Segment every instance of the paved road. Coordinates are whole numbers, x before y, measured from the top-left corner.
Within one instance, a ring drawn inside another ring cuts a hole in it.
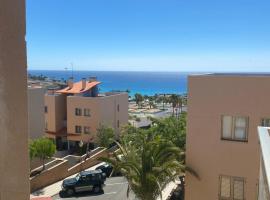
[[[54,196],[53,199],[56,200],[101,200],[127,200],[127,181],[122,177],[113,177],[111,178],[107,178],[106,183],[105,181],[104,193],[99,195],[92,194],[90,193],[86,193],[74,196],[75,197],[69,198],[60,198],[59,195]],[[132,199],[134,198],[130,198],[128,199]]]

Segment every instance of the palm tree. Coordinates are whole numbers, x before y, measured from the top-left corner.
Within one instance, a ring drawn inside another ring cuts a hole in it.
[[[182,111],[183,100],[182,96],[179,95],[178,98],[177,103],[180,111],[179,111],[181,115]],[[179,117],[179,116],[178,115],[178,117]]]
[[[141,94],[137,93],[133,96],[135,97],[136,104],[139,106],[143,100],[143,96]]]
[[[168,101],[168,100],[165,94],[163,94],[163,95],[158,97],[156,101],[156,102],[161,103],[162,103],[163,109],[164,111],[165,109],[165,103],[169,102]]]
[[[137,141],[122,141],[122,144],[116,143],[120,149],[118,153],[113,153],[112,158],[102,158],[102,160],[111,164],[116,171],[121,171],[128,181],[128,195],[131,189],[139,200],[155,200],[159,195],[162,200],[162,191],[168,183],[175,180],[180,174],[185,172],[186,168],[183,159],[179,162],[179,158],[183,158],[183,152],[177,147],[170,142],[156,137],[152,138],[152,136],[148,134],[138,134],[136,137]],[[196,173],[191,170],[190,171],[196,175]]]
[[[154,101],[149,101],[149,105],[150,109],[155,107],[155,105]]]
[[[170,97],[170,103],[172,104],[173,112],[173,117],[175,114],[175,109],[178,104],[178,96],[176,94],[172,94]]]

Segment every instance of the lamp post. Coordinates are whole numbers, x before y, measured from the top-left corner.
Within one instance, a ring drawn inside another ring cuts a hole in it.
[[[83,143],[82,139],[79,143],[79,146],[82,153],[82,148],[84,143]],[[83,171],[82,161],[83,163],[82,155],[80,161],[81,171]]]

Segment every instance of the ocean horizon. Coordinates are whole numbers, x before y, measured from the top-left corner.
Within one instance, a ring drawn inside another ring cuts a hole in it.
[[[73,75],[74,81],[78,81],[83,78],[87,78],[93,76],[97,77],[98,80],[102,82],[100,85],[100,92],[119,91],[124,91],[129,90],[132,97],[136,93],[140,93],[144,95],[167,94],[182,94],[187,93],[187,79],[188,75],[194,74],[194,72],[159,72],[155,72],[125,71],[73,71]],[[62,80],[66,80],[72,77],[72,71],[56,70],[28,70],[28,73],[32,75],[42,75],[48,77],[52,79]]]

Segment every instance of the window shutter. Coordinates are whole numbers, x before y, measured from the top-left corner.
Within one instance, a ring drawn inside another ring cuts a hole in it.
[[[222,176],[220,180],[221,181],[220,186],[220,196],[223,198],[230,198],[231,194],[231,184],[230,184],[231,182],[230,177],[228,177]]]
[[[235,120],[235,133],[234,137],[235,139],[244,140],[246,139],[246,132],[247,122],[247,118],[243,117],[236,117]]]
[[[232,137],[232,124],[233,120],[231,116],[223,116],[222,121],[222,138],[229,139],[233,138]]]
[[[233,198],[236,200],[243,200],[244,198],[244,181],[242,180],[235,179],[237,180],[234,180],[233,188],[234,192]]]

